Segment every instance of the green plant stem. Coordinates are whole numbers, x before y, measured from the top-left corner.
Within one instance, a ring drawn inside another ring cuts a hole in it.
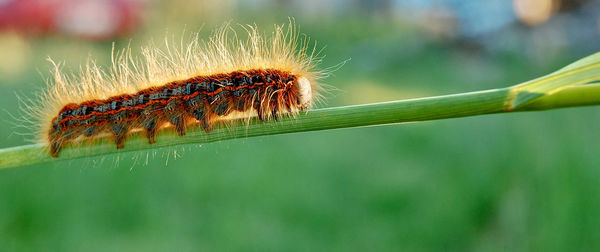
[[[144,136],[138,133],[132,134],[126,143],[125,148],[118,150],[110,139],[102,139],[91,143],[69,145],[61,151],[58,158],[52,158],[42,144],[36,144],[0,149],[0,169],[41,163],[150,149],[154,149],[187,144],[199,144],[238,138],[332,129],[380,125],[471,116],[507,112],[513,112],[505,106],[510,99],[510,88],[490,90],[424,98],[360,105],[329,108],[313,110],[299,115],[295,118],[282,118],[278,121],[264,122],[253,120],[248,123],[236,123],[216,127],[211,133],[205,133],[200,127],[190,127],[186,135],[182,137],[168,131],[158,136],[155,144],[148,144]],[[528,111],[543,110],[577,106],[600,105],[600,84],[589,85],[569,87],[550,95],[543,96],[531,103],[517,109],[514,111]]]

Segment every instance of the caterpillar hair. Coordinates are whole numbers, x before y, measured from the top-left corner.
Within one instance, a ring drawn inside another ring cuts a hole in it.
[[[178,134],[184,136],[189,125],[199,125],[208,133],[216,121],[257,116],[261,120],[275,119],[284,114],[292,115],[311,107],[319,96],[319,79],[324,77],[324,72],[314,69],[321,59],[315,45],[311,46],[308,38],[299,34],[292,21],[287,25],[276,25],[273,32],[269,34],[260,33],[256,25],[233,27],[227,24],[216,30],[208,40],[201,40],[195,35],[187,43],[182,39],[180,45],[174,47],[168,39],[162,49],[151,46],[142,48],[142,58],[133,58],[128,48],[115,53],[113,45],[112,66],[105,71],[90,60],[77,74],[69,75],[62,73],[60,64],[53,63],[54,71],[46,89],[31,100],[33,104],[26,108],[26,116],[33,119],[38,142],[45,144],[51,156],[57,157],[62,147],[71,142],[88,140],[108,136],[113,138],[117,148],[122,148],[129,134],[134,131],[144,131],[149,143],[154,143],[156,134],[166,128],[173,127]],[[248,36],[243,39],[238,38],[240,31]]]

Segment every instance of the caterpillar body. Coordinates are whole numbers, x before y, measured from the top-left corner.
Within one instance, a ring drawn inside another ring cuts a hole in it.
[[[165,128],[173,127],[178,134],[184,136],[188,125],[199,125],[208,133],[216,121],[226,120],[234,115],[245,117],[257,116],[260,120],[275,119],[284,114],[295,114],[312,106],[318,95],[319,86],[318,81],[325,73],[313,70],[320,59],[314,46],[309,50],[307,38],[299,38],[294,23],[284,26],[275,26],[274,32],[268,37],[258,32],[256,26],[244,26],[248,38],[244,41],[239,39],[234,29],[227,25],[220,29],[206,42],[195,37],[188,43],[181,42],[180,47],[174,48],[167,41],[165,50],[152,47],[143,48],[142,60],[135,60],[127,49],[113,57],[112,68],[107,72],[90,62],[81,70],[80,74],[70,78],[60,72],[60,67],[55,64],[54,76],[47,90],[39,95],[34,101],[42,101],[27,108],[26,113],[36,119],[38,141],[47,145],[51,156],[58,157],[61,148],[70,142],[96,138],[100,136],[111,135],[118,149],[124,147],[127,136],[133,131],[144,131],[149,143],[154,143],[156,133]]]

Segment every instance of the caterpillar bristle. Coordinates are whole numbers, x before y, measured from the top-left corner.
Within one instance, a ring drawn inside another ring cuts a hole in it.
[[[207,42],[198,39],[196,34],[187,44],[182,42],[180,48],[173,48],[169,42],[165,42],[165,49],[146,47],[142,49],[142,60],[132,58],[129,48],[112,55],[112,67],[107,71],[100,68],[91,60],[80,71],[79,75],[68,76],[60,72],[60,64],[54,64],[53,78],[46,91],[39,95],[39,103],[27,108],[26,114],[36,118],[38,141],[47,145],[51,156],[58,157],[60,150],[65,144],[82,139],[93,139],[110,133],[117,148],[123,148],[128,135],[133,131],[143,130],[150,144],[156,143],[156,136],[165,126],[172,127],[178,135],[184,136],[189,125],[196,124],[209,133],[215,122],[226,120],[233,114],[249,117],[256,116],[260,120],[277,120],[284,114],[295,114],[312,106],[320,88],[318,80],[327,74],[314,69],[320,60],[316,47],[309,47],[308,39],[299,37],[292,20],[288,25],[277,26],[269,37],[259,33],[256,26],[241,26],[247,35],[247,40],[240,40],[236,30],[229,25],[219,28]]]

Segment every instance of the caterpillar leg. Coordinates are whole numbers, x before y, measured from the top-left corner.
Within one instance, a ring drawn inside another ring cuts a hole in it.
[[[209,120],[208,115],[204,106],[197,106],[192,112],[193,117],[197,120],[198,120],[200,124],[206,132],[210,132],[211,130],[211,126]]]
[[[117,149],[120,149],[124,147],[124,143],[126,138],[128,129],[127,128],[123,122],[116,122],[118,123],[113,123],[111,126],[111,130],[115,138],[115,142]]]
[[[220,116],[222,116],[226,115],[230,113],[230,109],[233,107],[232,105],[229,101],[225,100],[226,101],[222,101],[214,105],[213,108],[214,113]]]
[[[62,148],[63,142],[59,140],[55,140],[55,141],[50,142],[50,154],[51,156],[56,158],[57,157],[60,150]]]
[[[184,136],[186,132],[185,128],[185,120],[184,120],[182,115],[170,115],[169,118],[169,122],[175,126],[176,131],[180,136]]]
[[[152,118],[148,118],[142,122],[142,125],[145,131],[149,144],[151,144],[155,143],[155,137],[157,130],[157,124],[156,119]]]

